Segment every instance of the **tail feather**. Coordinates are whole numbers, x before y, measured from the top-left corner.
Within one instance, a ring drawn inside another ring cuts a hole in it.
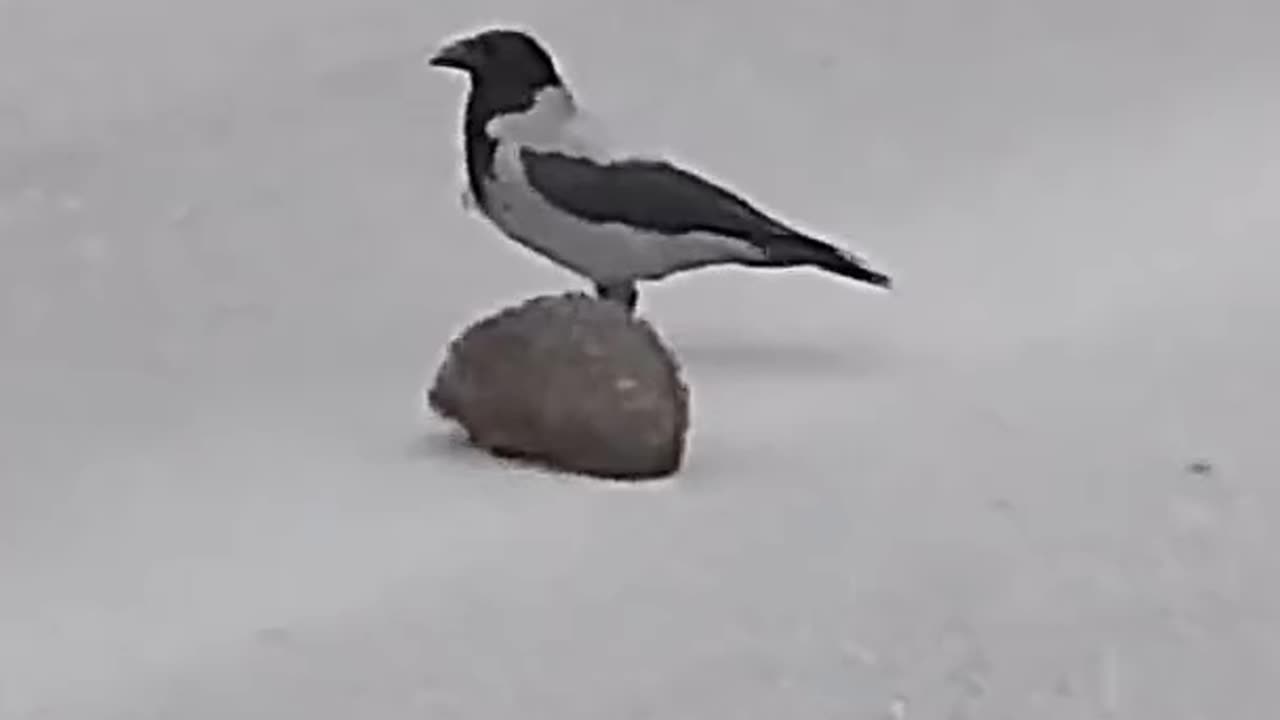
[[[770,239],[765,246],[766,258],[762,264],[781,267],[796,266],[812,266],[837,275],[886,289],[892,288],[892,280],[889,276],[874,269],[863,259],[856,254],[811,237],[797,234]]]

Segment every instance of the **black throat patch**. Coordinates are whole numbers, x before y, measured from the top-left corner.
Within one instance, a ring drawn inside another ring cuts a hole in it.
[[[526,112],[533,107],[538,94],[545,89],[562,85],[557,77],[536,87],[524,82],[506,82],[477,79],[470,91],[466,104],[463,131],[469,189],[481,207],[487,207],[487,196],[483,182],[486,177],[492,177],[497,141],[487,133],[486,128],[489,122],[498,116]]]

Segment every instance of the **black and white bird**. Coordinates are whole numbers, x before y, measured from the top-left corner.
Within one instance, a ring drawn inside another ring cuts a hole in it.
[[[814,267],[874,286],[889,288],[892,280],[853,253],[803,233],[762,212],[739,195],[662,158],[628,154],[610,147],[580,108],[548,51],[526,31],[497,27],[450,42],[430,58],[429,65],[465,72],[471,81],[462,125],[468,185],[463,202],[476,208],[509,238],[592,282],[598,295],[634,311],[638,296],[636,282],[658,280],[679,272],[716,265],[760,267]]]

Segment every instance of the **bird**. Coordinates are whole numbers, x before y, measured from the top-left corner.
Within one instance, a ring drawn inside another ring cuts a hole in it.
[[[726,185],[661,155],[625,150],[609,139],[605,126],[581,106],[550,51],[527,28],[492,27],[444,41],[426,60],[431,67],[465,74],[468,84],[461,125],[466,174],[463,207],[477,210],[506,237],[591,283],[598,298],[619,303],[630,313],[636,313],[639,283],[656,281],[694,269],[730,265],[755,268],[811,267],[888,291],[893,280],[853,252],[798,230],[769,214]]]

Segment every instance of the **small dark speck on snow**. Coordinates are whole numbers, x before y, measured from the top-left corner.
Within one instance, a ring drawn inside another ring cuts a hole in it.
[[[1186,471],[1191,474],[1199,476],[1207,476],[1213,474],[1214,470],[1213,464],[1209,461],[1205,459],[1197,459],[1188,463],[1186,467]]]

